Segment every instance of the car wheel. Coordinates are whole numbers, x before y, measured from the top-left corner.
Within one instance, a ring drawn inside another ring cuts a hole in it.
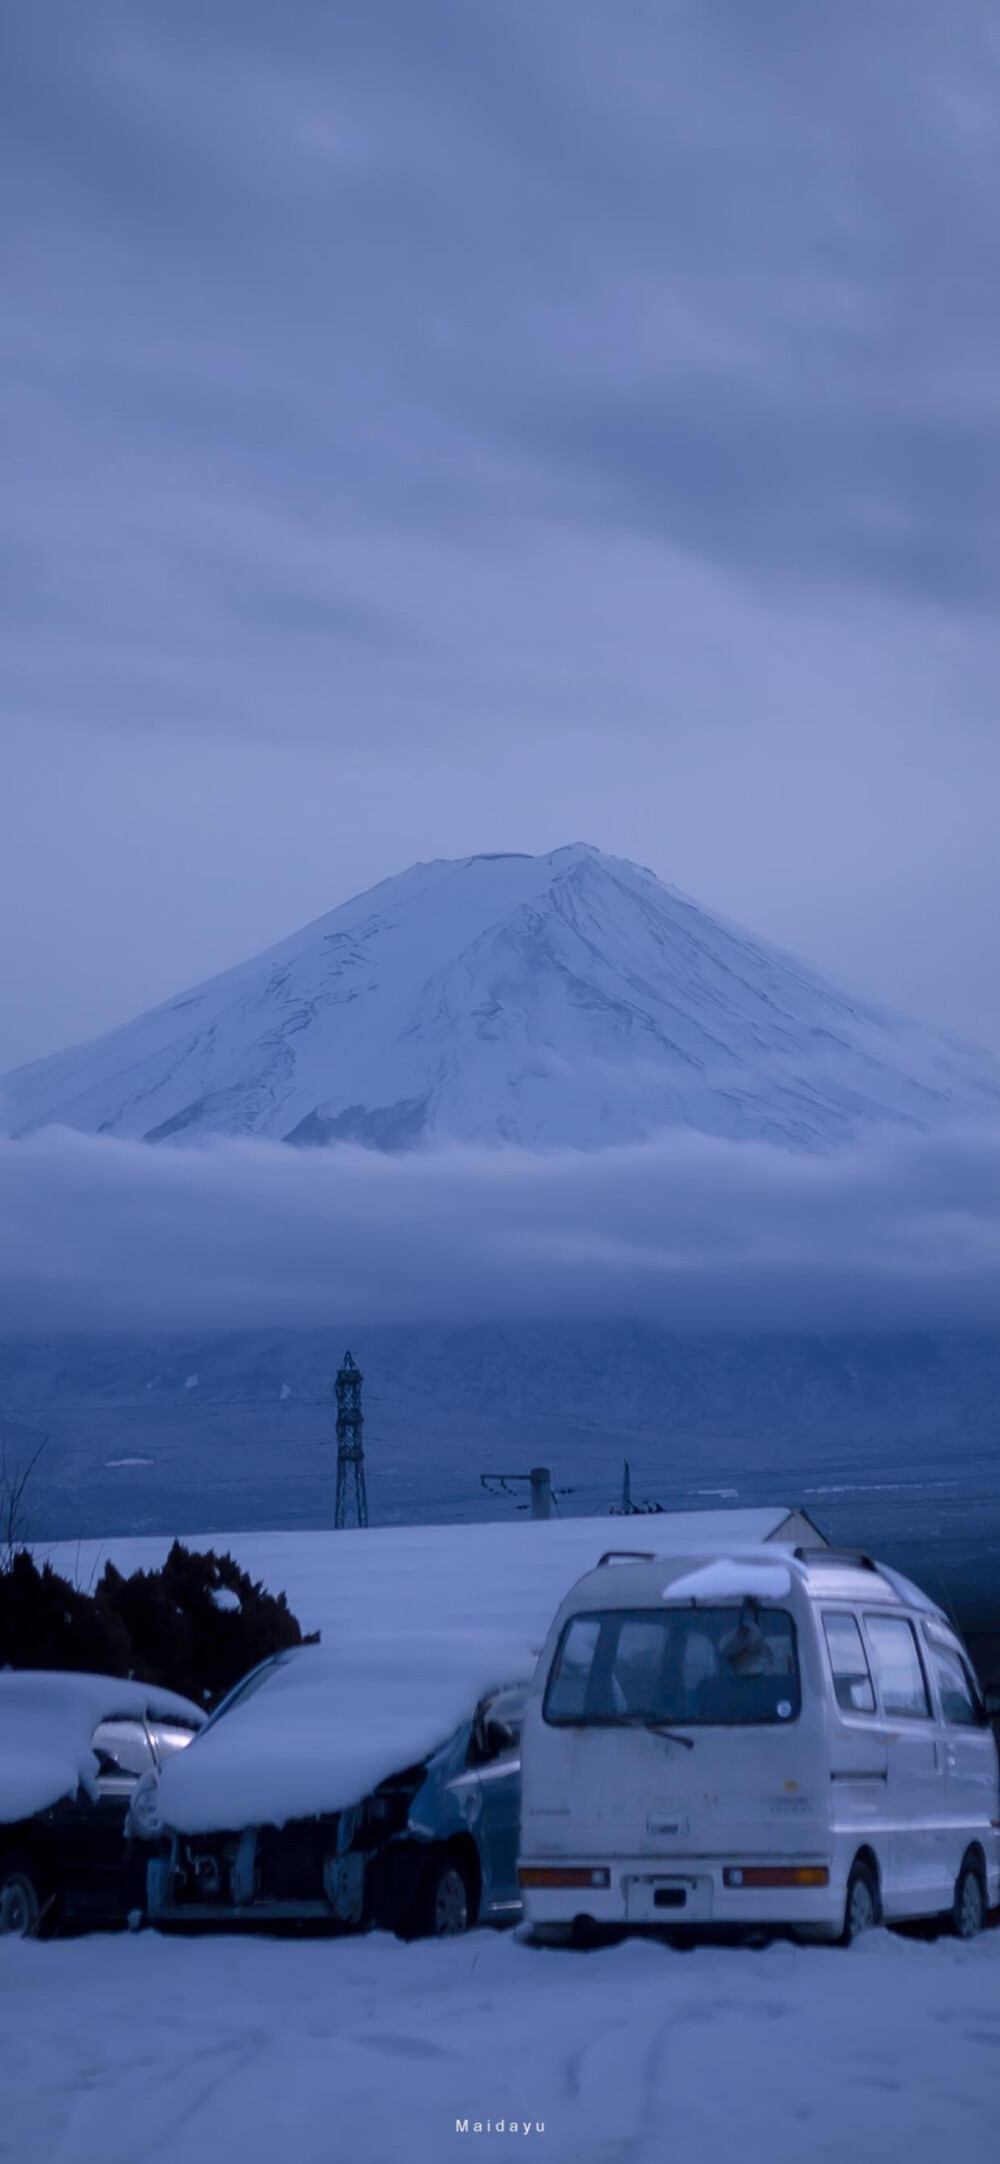
[[[415,1898],[399,1928],[399,1935],[406,1939],[429,1937],[443,1938],[461,1935],[475,1923],[476,1901],[467,1870],[461,1859],[445,1849],[428,1861]]]
[[[49,1890],[37,1865],[28,1854],[11,1850],[0,1859],[0,1934],[27,1939],[40,1936],[52,1901]]]
[[[956,1883],[952,1912],[953,1929],[960,1939],[972,1939],[983,1930],[986,1917],[986,1898],[980,1868],[974,1860],[968,1858],[963,1864]]]
[[[878,1891],[875,1879],[868,1865],[858,1860],[853,1866],[849,1877],[846,1896],[844,1923],[841,1939],[842,1945],[849,1945],[864,1932],[876,1927],[880,1921]]]
[[[472,1903],[470,1889],[463,1869],[455,1859],[446,1858],[432,1873],[427,1906],[427,1917],[430,1935],[437,1937],[447,1937],[460,1935],[469,1929],[472,1921]]]

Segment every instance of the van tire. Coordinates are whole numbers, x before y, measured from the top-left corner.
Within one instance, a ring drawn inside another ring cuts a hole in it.
[[[551,1923],[529,1925],[524,1941],[529,1947],[536,1949],[564,1949],[572,1945],[572,1926],[568,1923]]]
[[[957,1937],[966,1940],[977,1936],[984,1928],[987,1911],[987,1901],[981,1866],[973,1855],[964,1860],[957,1879],[952,1908],[952,1927]]]
[[[580,1951],[591,1951],[623,1943],[628,1934],[624,1924],[613,1924],[600,1922],[588,1916],[581,1916],[574,1919],[570,1928],[570,1947]]]
[[[845,1902],[844,1923],[840,1938],[840,1945],[849,1946],[867,1930],[875,1928],[880,1921],[880,1906],[877,1882],[868,1864],[859,1858],[853,1865],[848,1879]]]

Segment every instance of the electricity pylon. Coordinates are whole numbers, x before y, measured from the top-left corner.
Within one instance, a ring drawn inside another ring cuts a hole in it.
[[[362,1527],[369,1525],[364,1466],[362,1392],[363,1377],[349,1350],[335,1380],[337,1453],[335,1513],[335,1529],[342,1529],[352,1524]]]

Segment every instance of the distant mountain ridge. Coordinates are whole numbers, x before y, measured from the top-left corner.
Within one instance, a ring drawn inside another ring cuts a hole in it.
[[[633,1496],[681,1510],[794,1501],[835,1541],[870,1548],[968,1612],[996,1609],[1000,1498],[996,1409],[1000,1394],[1000,1336],[956,1333],[826,1337],[672,1332],[649,1323],[604,1322],[344,1327],[332,1319],[328,1329],[0,1340],[0,1403],[17,1408],[20,1426],[6,1425],[8,1466],[25,1465],[47,1437],[31,1486],[30,1531],[37,1540],[327,1525],[332,1521],[335,1466],[333,1376],[348,1342],[365,1375],[367,1486],[374,1524],[514,1519],[525,1491],[482,1486],[480,1475],[549,1465],[565,1516],[604,1512],[621,1494],[623,1458],[630,1460]]]
[[[1000,1063],[983,1051],[849,997],[804,964],[711,915],[643,869],[578,843],[543,856],[490,855],[420,864],[355,898],[269,950],[101,1037],[0,1077],[0,1120],[13,1136],[52,1123],[159,1144],[213,1133],[274,1138],[303,1145],[343,1139],[394,1151],[444,1139],[592,1150],[639,1140],[670,1126],[808,1150],[828,1148],[888,1123],[927,1127],[949,1114],[996,1114],[1000,1107]]]

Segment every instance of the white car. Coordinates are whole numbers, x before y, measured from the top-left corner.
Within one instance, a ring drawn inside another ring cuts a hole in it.
[[[792,1927],[804,1936],[847,1939],[876,1922],[950,1913],[961,1936],[973,1936],[1000,1897],[998,1764],[988,1711],[963,1644],[940,1609],[898,1573],[861,1555],[770,1546],[717,1557],[608,1556],[573,1588],[556,1616],[527,1705],[522,1738],[522,1833],[519,1875],[525,1911],[538,1936],[593,1935],[608,1927]]]
[[[170,1690],[98,1674],[34,1670],[0,1671],[0,1933],[31,1938],[61,1925],[120,1924],[144,1903],[146,1856],[125,1833],[127,1809],[138,1782],[188,1745],[206,1721],[204,1710]]]

